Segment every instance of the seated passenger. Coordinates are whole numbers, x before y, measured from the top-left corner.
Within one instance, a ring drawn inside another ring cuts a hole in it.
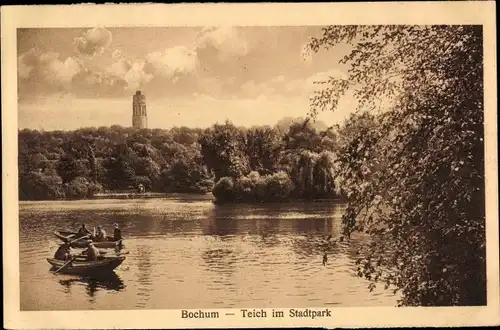
[[[87,229],[85,225],[86,224],[81,224],[83,225],[79,228],[78,233],[78,237],[82,237],[86,235],[89,235],[90,233]]]
[[[97,228],[97,233],[95,239],[95,241],[99,242],[104,241],[106,241],[106,237],[107,237],[106,233],[99,225]]]
[[[62,244],[61,244],[57,250],[54,255],[54,259],[58,260],[62,260],[66,261],[70,259],[71,257],[70,245],[66,243]]]
[[[114,235],[113,239],[114,241],[118,241],[122,239],[121,230],[120,230],[118,225],[116,222],[114,225]]]
[[[88,261],[96,261],[100,255],[99,251],[92,242],[90,242],[86,251]]]

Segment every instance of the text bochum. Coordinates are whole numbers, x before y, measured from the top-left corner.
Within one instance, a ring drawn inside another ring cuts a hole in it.
[[[307,308],[305,309],[290,309],[288,315],[289,317],[296,318],[311,318],[313,319],[317,317],[331,317],[331,312],[329,309],[315,310]],[[200,310],[196,311],[192,311],[182,310],[182,318],[219,318],[219,312],[213,311],[204,311]],[[268,313],[262,309],[241,309],[240,311],[242,318],[264,318],[268,317]],[[275,318],[278,317],[284,317],[284,313],[281,311],[275,311],[273,308],[271,317]]]

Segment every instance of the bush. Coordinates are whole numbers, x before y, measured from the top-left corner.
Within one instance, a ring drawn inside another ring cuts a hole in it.
[[[236,199],[243,201],[251,201],[255,200],[254,187],[255,189],[255,182],[250,178],[245,176],[236,180],[234,189],[235,191]]]
[[[77,177],[74,179],[69,183],[64,185],[66,193],[66,197],[71,198],[86,198],[87,196],[89,183],[87,179],[83,177]]]
[[[88,184],[87,198],[91,198],[95,196],[95,194],[99,193],[103,191],[103,187],[101,184],[97,183],[91,183],[93,182],[89,183]]]
[[[234,189],[235,185],[233,178],[229,177],[222,177],[215,185],[212,192],[217,201],[224,202],[234,201],[235,199],[235,193]]]
[[[294,186],[292,181],[286,172],[281,171],[270,175],[261,176],[256,172],[252,172],[247,176],[240,177],[236,180],[229,177],[225,177],[218,181],[213,190],[213,194],[218,202],[232,202],[236,201],[245,202],[255,202],[284,201],[290,199]]]
[[[103,189],[102,185],[98,183],[94,183],[83,177],[77,177],[70,182],[62,186],[64,190],[66,198],[76,199],[91,198],[95,196],[95,194],[101,192]]]
[[[265,177],[267,189],[266,199],[274,201],[281,201],[290,198],[292,192],[294,188],[293,182],[292,181],[286,172],[281,171],[279,172]]]
[[[208,178],[209,179],[203,179],[195,183],[193,187],[191,188],[189,192],[198,193],[207,193],[211,191],[212,191],[213,188],[215,183],[214,182],[212,179]]]

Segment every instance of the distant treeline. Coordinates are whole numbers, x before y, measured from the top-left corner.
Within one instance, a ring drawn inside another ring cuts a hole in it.
[[[117,126],[79,129],[74,131],[53,131],[47,132],[27,129],[19,131],[19,199],[24,200],[74,199],[91,198],[98,192],[128,189],[135,189],[141,185],[149,192],[204,193],[212,191],[218,202],[258,202],[336,197],[334,165],[337,149],[338,131],[328,127],[322,122],[310,122],[301,118],[284,118],[274,126],[263,126],[248,128],[237,127],[229,122],[202,129],[182,127],[169,129],[136,129]]]

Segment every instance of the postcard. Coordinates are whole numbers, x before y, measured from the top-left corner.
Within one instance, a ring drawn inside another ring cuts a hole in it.
[[[2,7],[2,152],[3,156],[4,326],[9,329],[315,327],[331,328],[500,325],[495,2],[443,2],[275,4],[233,4],[18,6]]]

